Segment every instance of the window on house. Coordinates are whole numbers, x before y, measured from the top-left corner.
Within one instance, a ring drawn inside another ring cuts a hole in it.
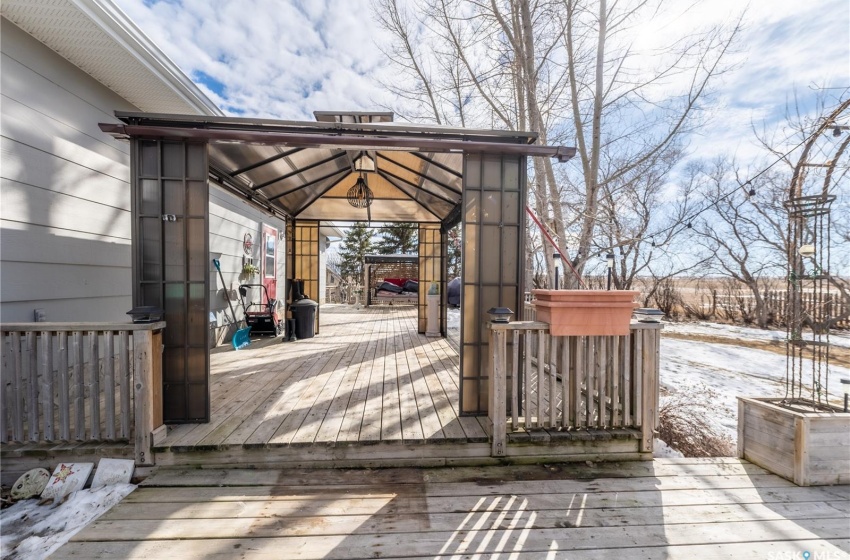
[[[267,278],[273,278],[275,275],[275,251],[276,237],[269,235],[265,235],[265,255],[264,276]]]

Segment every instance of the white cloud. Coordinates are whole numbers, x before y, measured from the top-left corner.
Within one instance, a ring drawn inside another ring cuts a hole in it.
[[[309,0],[270,2],[259,0],[116,0],[135,22],[228,113],[291,119],[312,119],[312,110],[372,110],[390,98],[377,81],[388,72],[376,43],[383,35],[374,20],[369,0]],[[850,86],[850,5],[844,0],[814,0],[804,4],[793,0],[754,0],[746,7],[737,0],[669,0],[654,18],[635,22],[630,37],[623,38],[641,52],[651,52],[690,31],[729,21],[745,9],[744,28],[730,62],[734,66],[715,83],[713,102],[706,114],[711,123],[689,140],[693,153],[706,156],[733,149],[746,158],[756,153],[752,141],[751,122],[775,124],[783,118],[787,102],[796,94],[804,107],[811,107],[818,93],[809,86]],[[203,75],[223,84],[223,90],[203,81]]]
[[[118,0],[118,4],[160,48],[190,76],[228,113],[291,119],[311,119],[313,110],[348,109],[362,110],[375,107],[375,101],[386,95],[373,78],[383,61],[372,39],[378,34],[371,23],[368,0],[338,0],[290,2],[207,0],[160,1]],[[224,85],[223,91],[216,87],[199,76],[206,76]]]

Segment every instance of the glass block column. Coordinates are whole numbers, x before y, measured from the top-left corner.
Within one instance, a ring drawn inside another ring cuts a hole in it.
[[[166,423],[208,422],[210,406],[209,381],[209,279],[211,264],[209,259],[208,176],[207,147],[206,143],[148,140],[133,140],[132,218],[133,222],[133,306],[154,306],[164,309],[167,324],[163,338],[163,418]]]
[[[522,156],[500,156],[467,154],[464,160],[462,276],[461,304],[462,310],[460,361],[460,409],[462,413],[481,415],[487,412],[488,383],[487,366],[489,357],[488,336],[485,323],[488,319],[486,311],[492,307],[507,307],[515,312],[514,321],[521,315],[523,289],[521,268],[523,263],[526,189],[526,158]]]

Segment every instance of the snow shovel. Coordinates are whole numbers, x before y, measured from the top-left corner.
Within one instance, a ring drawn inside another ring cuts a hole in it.
[[[236,331],[232,338],[232,344],[235,350],[239,350],[247,347],[250,343],[250,335],[251,327],[247,326]],[[226,286],[220,266],[220,261],[217,259],[213,259],[213,263],[219,274],[223,287]],[[236,318],[235,310],[230,299],[228,294],[226,292],[226,296],[233,318],[233,322],[230,324],[236,324],[240,323]]]

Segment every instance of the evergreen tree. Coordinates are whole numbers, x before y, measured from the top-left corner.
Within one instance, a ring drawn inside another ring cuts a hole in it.
[[[461,261],[461,227],[459,223],[458,225],[448,231],[447,262],[447,271],[449,278],[460,277]]]
[[[415,254],[418,250],[418,224],[414,223],[400,223],[398,224],[393,224],[382,227],[379,232],[380,239],[376,245],[377,253],[386,255],[395,254]]]
[[[352,281],[358,286],[362,286],[363,282],[363,260],[365,255],[371,253],[373,249],[370,230],[364,222],[357,222],[352,227],[347,230],[342,246],[339,252],[340,262],[340,273],[344,279]]]

